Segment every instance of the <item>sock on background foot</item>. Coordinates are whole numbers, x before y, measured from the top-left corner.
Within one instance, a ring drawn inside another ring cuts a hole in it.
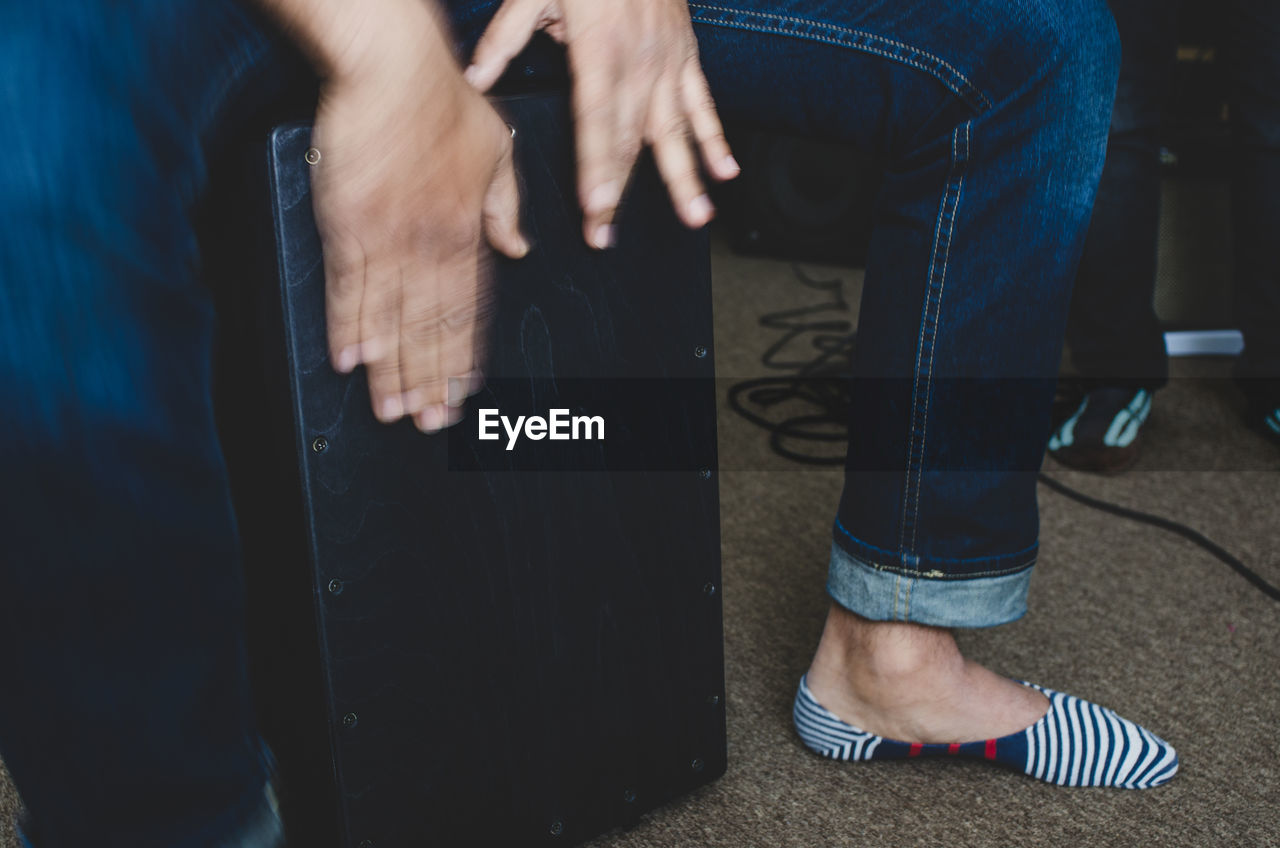
[[[1247,421],[1273,442],[1280,446],[1280,404],[1270,408],[1251,408],[1247,416]]]
[[[1083,399],[1073,415],[1056,428],[1048,441],[1048,452],[1058,461],[1069,467],[1095,472],[1112,473],[1125,469],[1136,460],[1142,440],[1142,428],[1151,411],[1152,394],[1149,390],[1120,387],[1105,387],[1092,390]]]

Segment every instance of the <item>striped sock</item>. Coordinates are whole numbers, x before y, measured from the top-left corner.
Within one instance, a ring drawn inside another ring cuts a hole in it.
[[[1152,410],[1152,394],[1144,388],[1133,393],[1127,402],[1115,410],[1101,438],[1101,445],[1108,448],[1125,448],[1133,443]],[[1106,393],[1105,401],[1114,402],[1115,398],[1111,396],[1117,389],[1098,392],[1085,398],[1072,416],[1068,419],[1051,435],[1047,450],[1054,452],[1073,446],[1076,442],[1076,426],[1090,410],[1090,399],[1101,401]],[[1090,437],[1096,439],[1096,433]]]
[[[1178,758],[1174,749],[1146,729],[1088,701],[1028,683],[1049,698],[1050,706],[1046,715],[1025,730],[992,740],[947,744],[898,742],[869,733],[847,724],[816,702],[803,677],[794,702],[793,721],[803,744],[826,758],[854,761],[888,760],[924,756],[952,755],[987,760],[1009,766],[1044,781],[1065,786],[1105,786],[1136,789],[1155,787],[1168,781],[1178,770]]]

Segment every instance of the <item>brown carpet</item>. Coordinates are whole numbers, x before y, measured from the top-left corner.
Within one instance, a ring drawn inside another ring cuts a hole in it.
[[[825,762],[803,749],[790,730],[790,700],[818,636],[827,602],[823,589],[831,520],[841,488],[840,472],[799,466],[772,455],[764,432],[722,407],[720,420],[723,551],[730,769],[719,782],[646,818],[635,829],[597,839],[592,848],[663,848],[681,846],[1049,846],[1280,846],[1280,606],[1193,545],[1164,532],[1097,512],[1042,489],[1042,554],[1032,589],[1030,616],[1013,625],[961,635],[969,655],[1001,671],[1096,700],[1146,725],[1179,748],[1183,767],[1171,785],[1147,792],[1061,789],[983,765],[944,761],[854,765]],[[1066,471],[1049,463],[1046,470],[1081,491],[1183,521],[1214,539],[1274,583],[1280,583],[1276,504],[1280,502],[1280,452],[1240,424],[1225,361],[1178,361],[1173,385],[1159,396],[1138,466],[1122,476],[1106,478]],[[739,258],[716,246],[717,369],[723,390],[736,380],[763,375],[760,356],[784,331],[759,327],[761,314],[825,301],[827,296],[799,284],[789,263]],[[842,277],[845,295],[856,311],[860,272],[804,266],[815,278]],[[7,818],[17,803],[10,787],[0,785],[0,848],[13,848]],[[810,336],[794,339],[797,357],[811,358]]]

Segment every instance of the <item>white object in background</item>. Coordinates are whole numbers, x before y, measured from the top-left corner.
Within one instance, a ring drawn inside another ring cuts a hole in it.
[[[1237,356],[1243,351],[1244,345],[1242,334],[1237,330],[1204,330],[1202,331],[1171,331],[1164,334],[1168,355],[1172,357],[1187,356]]]

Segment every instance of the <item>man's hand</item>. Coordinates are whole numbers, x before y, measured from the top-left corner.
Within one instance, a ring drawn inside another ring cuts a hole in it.
[[[683,0],[505,0],[478,44],[465,77],[481,91],[488,90],[538,29],[568,46],[576,124],[580,201],[584,210],[584,238],[598,249],[614,244],[613,220],[621,195],[642,145],[649,144],[679,216],[690,228],[705,225],[715,212],[699,178],[699,155],[712,178],[723,180],[736,176],[740,169],[731,154],[701,68],[687,6]]]
[[[270,0],[288,23],[303,15],[309,29],[299,33],[325,78],[311,142],[319,157],[312,169],[314,211],[324,254],[328,335],[333,366],[343,374],[365,364],[375,415],[386,423],[410,414],[421,430],[432,432],[457,422],[462,401],[478,387],[478,349],[486,305],[484,278],[488,245],[515,259],[530,249],[518,226],[519,196],[512,161],[511,131],[481,95],[465,83],[434,15],[420,0],[372,0],[356,4],[335,0]]]

